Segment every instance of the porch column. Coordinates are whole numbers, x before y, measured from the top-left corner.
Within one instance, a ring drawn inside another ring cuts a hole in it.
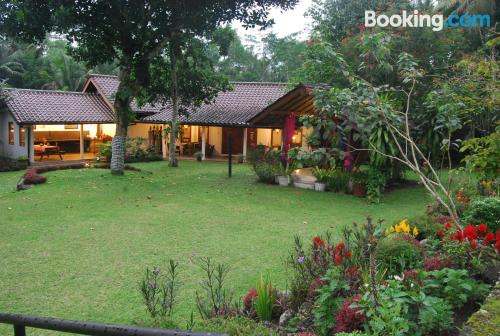
[[[243,131],[243,159],[246,163],[247,149],[247,128],[244,128]]]
[[[80,160],[83,160],[84,158],[84,135],[83,124],[80,124]]]
[[[206,156],[206,127],[204,126],[200,126],[201,128],[201,144],[202,160],[205,160]]]
[[[162,158],[165,159],[167,158],[167,138],[165,133],[167,125],[163,125],[162,133],[161,134],[162,152]]]
[[[27,142],[28,148],[28,158],[30,163],[31,163],[35,162],[34,149],[34,137],[33,126],[29,126],[27,129],[27,134],[28,138]]]

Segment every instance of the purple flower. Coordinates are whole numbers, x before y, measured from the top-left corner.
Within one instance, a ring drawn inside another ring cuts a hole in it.
[[[304,256],[300,256],[297,258],[297,262],[301,264],[304,262],[305,258]]]

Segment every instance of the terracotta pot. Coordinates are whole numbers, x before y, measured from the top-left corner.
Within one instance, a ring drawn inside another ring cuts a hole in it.
[[[365,184],[359,183],[353,183],[352,188],[352,194],[357,197],[365,197],[367,193],[367,188]]]

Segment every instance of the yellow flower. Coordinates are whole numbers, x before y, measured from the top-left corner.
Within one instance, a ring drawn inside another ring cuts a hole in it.
[[[389,229],[390,232],[394,232],[395,230],[393,226],[392,225]]]
[[[413,229],[413,236],[416,236],[414,237],[418,236],[419,232],[417,228],[415,226]]]

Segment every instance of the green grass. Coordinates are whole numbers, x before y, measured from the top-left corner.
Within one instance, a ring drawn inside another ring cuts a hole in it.
[[[181,277],[184,283],[175,316],[178,321],[185,321],[194,307],[194,292],[198,287],[201,273],[195,264],[197,257],[208,256],[232,266],[228,281],[238,297],[255,285],[261,274],[269,273],[274,284],[283,289],[286,285],[286,270],[284,260],[296,234],[308,239],[327,230],[338,236],[342,227],[355,221],[362,222],[367,215],[392,221],[423,212],[428,198],[423,188],[413,187],[391,192],[384,197],[381,204],[375,205],[349,195],[329,193],[259,184],[248,165],[234,165],[233,178],[228,180],[226,164],[210,162],[200,163],[183,161],[178,169],[170,168],[163,162],[136,164],[143,172],[127,172],[124,177],[111,176],[108,171],[96,169],[58,171],[45,174],[49,181],[24,192],[14,192],[16,182],[22,172],[0,173],[0,311],[21,313],[91,321],[130,324],[148,320],[139,292],[139,282],[147,266],[165,265],[170,257],[181,263]],[[39,331],[31,331],[30,335],[49,335]],[[11,330],[0,326],[0,335]]]

